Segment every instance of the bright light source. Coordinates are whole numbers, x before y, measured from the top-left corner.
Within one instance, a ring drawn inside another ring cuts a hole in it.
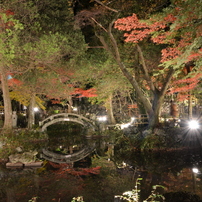
[[[34,112],[36,112],[40,110],[36,107],[34,107]]]
[[[125,123],[127,124],[122,124],[120,125],[121,129],[128,128],[130,124],[131,123]]]
[[[135,122],[135,117],[131,117],[131,122],[132,124],[134,120]]]
[[[103,122],[107,120],[107,116],[100,116],[96,119],[98,119],[98,121],[103,121]]]
[[[195,174],[199,173],[199,172],[198,168],[192,168],[193,173],[197,173]]]
[[[199,122],[195,120],[191,120],[191,122],[190,120],[188,124],[190,129],[198,129],[199,127]]]

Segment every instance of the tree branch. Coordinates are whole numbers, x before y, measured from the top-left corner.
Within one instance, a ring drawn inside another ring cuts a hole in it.
[[[106,32],[108,32],[105,28],[92,17],[90,18],[100,27]]]
[[[171,68],[168,73],[165,79],[165,81],[163,85],[163,87],[161,91],[161,95],[165,95],[166,92],[168,88],[168,84],[169,85],[173,75],[175,71],[173,68]]]
[[[116,10],[109,7],[105,5],[100,1],[98,0],[93,0],[95,1],[99,4],[106,8],[107,9],[117,13],[120,12]]]
[[[117,62],[121,70],[124,75],[129,81],[135,90],[137,94],[140,98],[141,100],[144,104],[145,108],[149,115],[150,114],[152,113],[151,103],[148,100],[144,95],[142,91],[139,86],[138,82],[137,81],[128,71],[125,66],[121,61],[121,59],[117,43],[112,33],[112,27],[114,23],[115,20],[109,24],[109,29],[108,33],[110,38],[112,42],[113,47],[115,52],[113,55],[115,55],[115,59]]]
[[[137,44],[137,49],[142,63],[143,71],[145,75],[145,78],[150,87],[150,88],[153,92],[155,90],[154,83],[152,81],[150,75],[149,77],[148,69],[146,65],[144,57],[142,51],[141,47]]]

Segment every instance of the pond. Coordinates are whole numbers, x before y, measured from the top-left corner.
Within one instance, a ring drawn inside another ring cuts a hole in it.
[[[178,202],[183,201],[200,201],[199,196],[202,200],[202,151],[199,149],[182,149],[166,151],[165,150],[157,151],[141,151],[133,149],[125,149],[121,150],[119,145],[114,144],[114,139],[101,136],[89,139],[82,135],[83,130],[76,125],[67,131],[56,129],[53,133],[49,133],[49,140],[46,145],[50,151],[60,154],[68,155],[81,148],[90,141],[96,143],[96,150],[93,150],[92,153],[83,159],[74,163],[60,164],[44,160],[43,166],[39,167],[9,168],[2,164],[0,168],[0,202],[26,202],[30,201],[45,202],[49,202],[53,201],[60,202],[71,202],[72,197],[83,196],[85,202],[114,202],[114,195],[120,195],[124,192],[134,189],[137,179],[141,179],[140,183],[138,187],[140,197],[139,201],[143,201],[151,194],[153,185],[163,185],[157,191],[167,197],[166,201]]]

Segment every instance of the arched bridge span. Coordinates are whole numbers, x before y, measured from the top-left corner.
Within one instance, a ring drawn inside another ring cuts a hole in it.
[[[39,122],[39,127],[40,125],[41,129],[42,132],[47,130],[47,127],[53,124],[60,122],[68,121],[70,122],[74,122],[83,125],[84,127],[88,127],[90,129],[95,130],[95,124],[90,120],[81,115],[76,114],[72,113],[58,113],[60,114],[55,114],[50,116],[43,120],[44,121]]]

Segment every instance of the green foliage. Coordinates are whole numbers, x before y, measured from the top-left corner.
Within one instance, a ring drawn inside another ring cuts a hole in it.
[[[16,60],[17,54],[19,51],[19,34],[23,28],[23,25],[11,15],[6,15],[6,13],[1,10],[0,11],[1,20],[1,24],[0,43],[0,48],[1,60],[1,64],[8,65],[8,68],[13,62],[15,58]]]
[[[140,149],[140,147],[142,143],[143,140],[144,142],[144,140],[140,132],[136,133],[138,134],[126,135],[128,136],[124,135],[120,136],[116,138],[116,143],[115,141],[116,146],[115,144],[116,154],[119,156],[128,157],[131,153],[133,151],[136,149]]]
[[[146,136],[141,144],[141,149],[156,149],[165,148],[166,145],[165,136],[163,135],[149,134],[151,135]]]
[[[136,188],[131,191],[127,191],[125,192],[121,195],[114,196],[117,197],[124,200],[124,201],[133,202],[139,202],[140,200],[140,196],[139,194],[141,190],[140,189],[140,183],[141,185],[140,181],[142,180],[142,178],[138,178],[136,181],[135,187]],[[157,188],[163,188],[164,190],[164,187],[160,185],[155,185],[154,187],[153,185],[153,190],[152,190],[150,195],[146,198],[148,199],[143,200],[143,202],[149,202],[149,201],[153,202],[157,202],[164,201],[165,200],[164,196],[158,193]]]
[[[19,102],[25,106],[28,106],[29,104],[30,99],[30,95],[26,93],[28,92],[26,91],[24,91],[14,90],[10,92],[10,96],[12,100],[15,100]],[[45,110],[45,106],[43,105],[45,105],[44,101],[37,96],[35,96],[36,103],[37,105],[40,109]]]
[[[55,98],[67,98],[70,94],[69,86],[65,82],[69,79],[70,73],[73,74],[73,73],[81,62],[81,60],[87,48],[82,34],[80,30],[74,30],[73,13],[70,7],[70,1],[61,0],[56,2],[54,1],[43,1],[43,2],[31,0],[21,2],[13,0],[10,1],[4,1],[1,6],[8,10],[12,10],[13,15],[6,16],[6,14],[2,12],[1,14],[6,23],[11,21],[14,26],[12,26],[1,33],[0,50],[2,57],[2,62],[8,67],[5,69],[11,73],[15,72],[15,77],[23,83],[19,86],[12,86],[12,98],[27,106],[29,105],[30,97],[32,97],[33,93],[37,92],[39,99],[46,96],[40,96],[41,94],[51,96]],[[39,100],[38,104],[40,108],[44,109],[42,102]]]
[[[180,143],[176,134],[180,134],[182,129],[180,128],[170,128],[165,130],[157,129],[155,131],[146,135],[141,141],[140,145],[140,149],[144,150],[144,149],[148,150],[146,149],[161,149],[176,148],[180,147]]]

